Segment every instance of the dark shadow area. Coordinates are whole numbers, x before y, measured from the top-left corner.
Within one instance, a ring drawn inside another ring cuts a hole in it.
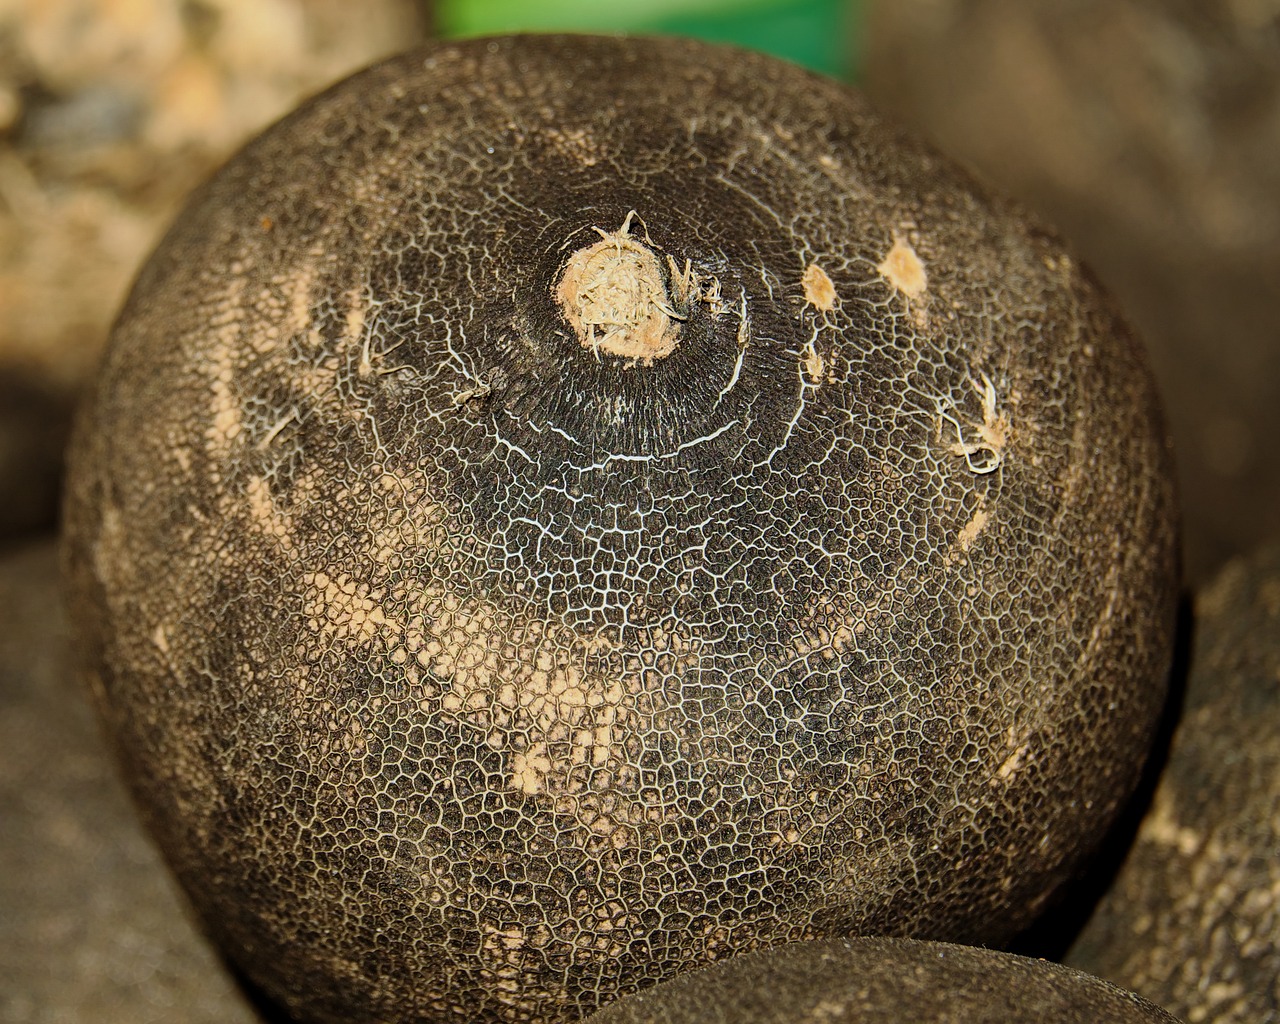
[[[1195,640],[1192,596],[1185,592],[1179,601],[1173,658],[1169,676],[1169,692],[1142,775],[1132,796],[1125,804],[1094,855],[1075,878],[1068,882],[1056,893],[1050,906],[1034,923],[1016,937],[1009,946],[1010,951],[1026,956],[1061,961],[1121,869],[1152,801],[1169,756],[1173,738],[1182,714]]]
[[[301,1024],[298,1020],[292,1016],[256,985],[240,968],[235,962],[223,955],[221,959],[228,973],[257,1017],[261,1019],[262,1024]]]
[[[27,539],[35,532],[49,529],[55,524],[61,488],[63,453],[67,443],[74,402],[63,393],[56,392],[33,377],[8,370],[0,376],[0,537],[0,544],[8,545]]]

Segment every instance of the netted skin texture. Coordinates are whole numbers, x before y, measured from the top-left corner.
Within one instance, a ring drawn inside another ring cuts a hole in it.
[[[1179,1024],[1170,1014],[1137,996],[1084,973],[1053,963],[982,948],[896,938],[860,938],[845,940],[800,942],[749,954],[683,976],[612,1004],[587,1019],[586,1024],[913,1024],[1010,1024],[1015,1021],[1042,1024]]]
[[[145,269],[124,309],[71,450],[65,559],[92,683],[147,815],[179,877],[235,959],[271,993],[311,1020],[557,1021],[732,952],[809,937],[875,932],[995,943],[1025,924],[1099,837],[1133,782],[1164,692],[1175,591],[1174,504],[1165,434],[1143,353],[1097,286],[1051,234],[876,115],[856,93],[766,57],[676,40],[532,37],[438,45],[379,65],[324,94],[253,142],[195,197]]]
[[[1194,1024],[1279,1024],[1280,1012],[1280,546],[1273,544],[1231,564],[1197,597],[1193,657],[1183,713],[1154,800],[1119,875],[1069,953],[1069,962],[1142,993]]]

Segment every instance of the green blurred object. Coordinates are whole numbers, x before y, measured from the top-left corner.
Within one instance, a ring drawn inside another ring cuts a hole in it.
[[[457,37],[525,31],[536,32],[567,31],[680,35],[739,45],[778,56],[828,75],[847,80],[856,77],[860,39],[861,0],[633,0],[624,3],[602,4],[597,0],[544,0],[536,5],[525,0],[437,0],[436,22],[442,36]]]

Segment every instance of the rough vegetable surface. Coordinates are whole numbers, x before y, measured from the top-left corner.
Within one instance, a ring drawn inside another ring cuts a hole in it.
[[[944,943],[885,938],[793,943],[693,972],[610,1005],[588,1019],[585,1024],[833,1024],[1005,1024],[1034,1021],[1040,1024],[1177,1024],[1176,1019],[1149,1002],[1084,973],[1047,962],[990,950]]]
[[[1194,653],[1183,714],[1155,797],[1121,872],[1068,956],[1071,963],[1143,993],[1194,1024],[1277,1024],[1280,1020],[1280,743],[1280,547],[1272,545],[1229,565],[1197,599]]]
[[[94,687],[161,845],[211,926],[254,978],[297,1011],[319,1020],[560,1020],[691,966],[766,943],[867,931],[998,942],[1027,921],[1100,835],[1132,782],[1164,691],[1174,588],[1174,510],[1165,437],[1143,354],[1098,288],[1050,234],[878,118],[857,95],[785,64],[692,42],[542,37],[442,45],[379,65],[318,98],[249,146],[195,197],[137,282],[80,425],[71,458],[65,559]]]

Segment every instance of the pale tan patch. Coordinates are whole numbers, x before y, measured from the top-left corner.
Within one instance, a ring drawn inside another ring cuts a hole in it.
[[[996,774],[998,779],[1006,781],[1016,774],[1019,769],[1023,767],[1029,748],[1027,744],[1022,744],[1011,753],[1001,765]]]
[[[947,565],[952,565],[964,558],[990,521],[991,515],[985,506],[985,500],[980,499],[978,507],[974,511],[970,518],[958,533],[954,542],[948,551],[944,560]]]
[[[209,425],[204,435],[214,466],[227,463],[233,444],[243,429],[241,408],[232,386],[237,373],[233,358],[232,341],[215,337],[215,343],[211,346],[209,392],[211,402]]]
[[[289,550],[292,546],[291,534],[293,526],[291,517],[285,515],[277,508],[268,483],[262,476],[255,476],[249,480],[246,490],[246,495],[251,523],[259,532],[275,541],[281,547]]]
[[[289,297],[289,306],[285,329],[292,334],[307,334],[312,328],[311,309],[317,274],[314,267],[309,264],[303,264],[287,282],[287,293]]]
[[[304,610],[308,616],[311,630],[328,640],[370,642],[387,628],[388,620],[379,602],[382,595],[371,591],[367,584],[355,580],[345,573],[332,577],[322,571],[304,574]]]
[[[957,538],[959,549],[963,552],[967,552],[990,519],[989,513],[983,509],[977,509],[970,520],[961,531]]]
[[[601,160],[603,155],[596,137],[581,128],[568,129],[548,128],[543,131],[545,136],[555,149],[565,156],[576,161],[584,167],[593,167]]]
[[[349,344],[359,346],[361,355],[357,365],[357,374],[362,377],[368,377],[373,371],[370,337],[366,332],[367,309],[362,292],[358,289],[352,289],[347,293],[346,300],[347,305],[345,338]]]
[[[824,270],[815,263],[808,265],[801,278],[806,302],[823,312],[829,312],[833,310],[837,296],[834,284]]]
[[[502,929],[485,923],[481,925],[481,946],[488,976],[487,985],[495,995],[499,993],[509,999],[519,997],[523,994],[522,985],[524,970],[520,962],[522,951],[529,942],[529,937],[522,925],[515,925]]]
[[[93,563],[96,576],[112,590],[118,593],[128,592],[127,587],[132,585],[121,582],[128,579],[129,560],[123,558],[126,535],[123,524],[123,517],[118,507],[110,503],[104,503],[99,528],[93,548]]]
[[[366,309],[361,292],[357,289],[352,289],[347,296],[346,335],[348,339],[354,341],[363,339],[366,319]]]
[[[170,653],[170,646],[168,640],[167,632],[164,624],[158,624],[153,631],[151,635],[151,640],[154,645],[161,653],[166,655]]]
[[[917,299],[925,294],[927,287],[927,275],[924,264],[909,242],[899,235],[882,261],[877,267],[877,271],[897,290],[910,299]]]
[[[679,315],[672,306],[663,278],[662,267],[652,249],[630,236],[631,213],[616,233],[596,228],[602,240],[572,254],[552,293],[584,347],[649,365],[673,352],[679,342]]]
[[[799,656],[815,655],[832,660],[856,645],[858,638],[891,620],[893,599],[890,593],[869,591],[864,594],[827,592],[815,596],[806,606],[806,614],[798,624],[799,630],[791,645]]]
[[[544,794],[569,801],[564,813],[579,813],[581,796],[593,787],[609,785],[608,765],[622,760],[623,725],[642,693],[661,693],[664,680],[697,657],[689,640],[655,630],[644,641],[644,649],[655,653],[651,662],[617,651],[610,643],[533,615],[521,615],[479,596],[464,596],[446,579],[427,577],[385,593],[338,570],[305,573],[303,603],[310,631],[322,647],[376,641],[386,647],[391,663],[400,666],[416,700],[436,699],[439,708],[483,731],[491,747],[506,754],[509,788],[528,795]],[[381,481],[384,492],[413,487],[404,480],[386,473]],[[373,545],[395,545],[395,527],[388,525],[386,538],[372,538]],[[411,536],[422,539],[422,523],[417,520]],[[610,835],[618,825],[602,821]]]
[[[544,779],[552,769],[552,763],[546,755],[546,743],[535,743],[526,751],[516,753],[511,760],[511,787],[530,795],[535,795],[543,790]]]
[[[1009,751],[1005,759],[997,770],[995,776],[990,780],[992,784],[1009,781],[1026,765],[1030,749],[1030,745],[1024,732],[1019,731],[1015,726],[1010,726],[1006,731],[1005,744]]]
[[[1081,665],[1092,663],[1099,651],[1109,649],[1108,645],[1117,627],[1116,607],[1123,590],[1120,584],[1120,571],[1125,562],[1121,549],[1123,534],[1116,530],[1111,540],[1111,557],[1106,560],[1108,567],[1101,589],[1106,595],[1106,603],[1094,621],[1081,661]]]
[[[504,775],[512,792],[554,801],[558,811],[581,818],[591,794],[609,789],[625,759],[622,742],[642,700],[651,715],[672,675],[686,671],[699,657],[695,642],[687,636],[654,628],[623,650],[611,641],[548,617],[543,609],[492,599],[446,570],[427,569],[383,586],[360,580],[349,567],[330,565],[304,574],[302,601],[309,628],[308,647],[317,652],[372,642],[385,649],[388,662],[402,672],[409,696],[425,711],[463,721],[504,757]],[[433,500],[425,473],[385,471],[374,481],[373,506],[380,509],[362,545],[361,565],[385,565],[413,546],[443,551],[460,543],[455,521]],[[604,834],[612,837],[625,817],[625,806],[595,817]],[[259,516],[270,522],[269,494],[259,497]],[[340,507],[371,496],[362,494],[336,497]]]

